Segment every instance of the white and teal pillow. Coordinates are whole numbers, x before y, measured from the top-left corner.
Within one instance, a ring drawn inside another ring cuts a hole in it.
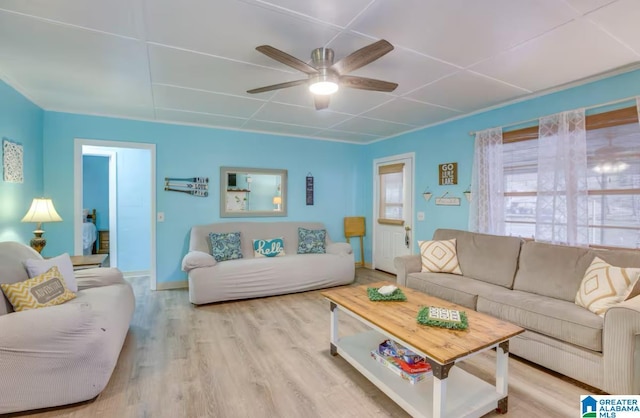
[[[240,232],[231,232],[229,233],[210,233],[209,238],[211,246],[211,253],[217,262],[243,258],[241,250]]]
[[[322,229],[314,230],[298,227],[298,254],[311,254],[326,253],[325,247],[326,235],[326,230]]]
[[[285,255],[284,246],[284,241],[282,237],[277,238],[269,239],[254,239],[253,242],[254,257],[276,257]]]

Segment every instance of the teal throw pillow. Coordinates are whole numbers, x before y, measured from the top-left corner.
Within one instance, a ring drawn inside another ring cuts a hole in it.
[[[210,233],[209,236],[211,247],[211,253],[217,262],[236,259],[244,258],[243,257],[241,250],[240,232],[233,232],[229,233]]]
[[[326,230],[322,229],[316,230],[312,230],[300,227],[299,226],[298,231],[299,238],[298,254],[312,254],[325,253]]]
[[[254,257],[276,257],[285,255],[284,246],[284,241],[282,237],[277,238],[269,239],[254,239],[253,242]]]

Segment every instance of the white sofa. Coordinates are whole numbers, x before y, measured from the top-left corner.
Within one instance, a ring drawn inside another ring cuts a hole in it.
[[[121,272],[114,268],[95,268],[75,272],[78,288],[77,297],[61,305],[18,312],[14,312],[12,306],[0,290],[0,415],[8,413],[65,405],[93,399],[105,388],[114,369],[129,328],[134,309],[134,296],[131,286],[123,280]],[[43,259],[33,248],[14,242],[0,242],[0,283],[12,283],[28,280],[28,275],[23,263],[28,259]]]
[[[197,305],[215,302],[268,296],[305,291],[352,283],[355,277],[354,257],[350,243],[332,243],[327,232],[325,254],[297,254],[298,244],[298,227],[310,229],[325,229],[322,223],[294,222],[229,222],[195,226],[191,230],[189,251],[183,259],[182,270],[188,273],[190,302]],[[217,262],[210,254],[209,234],[213,232],[219,233],[230,232],[240,232],[242,254],[244,258]],[[269,258],[253,258],[253,239],[268,239],[284,237],[285,256]]]

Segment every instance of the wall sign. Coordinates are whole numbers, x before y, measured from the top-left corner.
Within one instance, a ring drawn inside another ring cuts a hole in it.
[[[311,173],[308,173],[306,179],[306,205],[314,205],[314,179]]]
[[[457,162],[450,163],[439,164],[439,185],[456,185],[458,181],[458,171]]]

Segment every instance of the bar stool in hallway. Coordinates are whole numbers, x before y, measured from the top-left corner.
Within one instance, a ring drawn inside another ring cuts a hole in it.
[[[366,232],[365,229],[365,217],[344,217],[344,232],[347,243],[350,243],[350,237],[359,237],[360,241],[360,262],[356,265],[364,267],[364,253],[363,238]]]

